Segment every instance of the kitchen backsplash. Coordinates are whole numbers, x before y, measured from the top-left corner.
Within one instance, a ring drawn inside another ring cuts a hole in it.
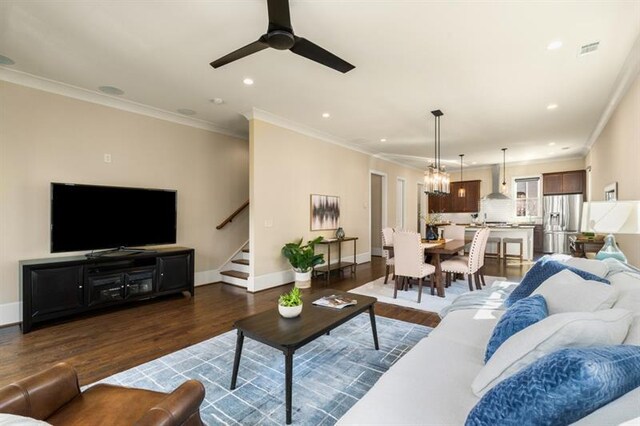
[[[519,222],[530,222],[541,223],[541,218],[527,217],[517,218],[515,215],[513,200],[481,200],[480,207],[481,209],[478,215],[478,221],[486,220],[488,222],[506,222],[510,223]],[[442,219],[449,222],[456,223],[471,223],[473,220],[469,213],[444,213]]]

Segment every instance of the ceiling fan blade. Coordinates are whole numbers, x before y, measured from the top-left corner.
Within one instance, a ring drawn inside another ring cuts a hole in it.
[[[288,0],[267,0],[269,21],[268,31],[279,30],[285,30],[292,31],[290,19],[290,12]]]
[[[334,69],[343,73],[345,73],[355,68],[355,66],[347,62],[328,51],[313,43],[306,39],[299,37],[295,37],[295,42],[294,46],[290,48],[292,52],[299,55]]]
[[[260,39],[224,56],[210,63],[213,68],[218,68],[229,63],[245,57],[260,51],[270,46],[263,40],[263,36]]]

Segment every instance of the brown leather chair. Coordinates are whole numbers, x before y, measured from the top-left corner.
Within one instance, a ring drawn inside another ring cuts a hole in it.
[[[129,388],[98,383],[81,393],[77,373],[69,364],[61,363],[49,369],[31,376],[0,389],[0,412],[43,420],[53,425],[137,425],[142,426],[159,425],[163,426],[184,425],[203,425],[200,417],[199,408],[204,398],[205,392],[203,385],[195,380],[188,380],[170,394],[140,389]]]

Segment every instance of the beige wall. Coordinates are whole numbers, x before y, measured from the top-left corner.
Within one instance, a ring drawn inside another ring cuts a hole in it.
[[[344,228],[346,235],[358,237],[357,252],[361,259],[368,259],[370,247],[369,202],[370,169],[386,173],[389,183],[387,197],[388,202],[387,223],[395,223],[395,181],[398,176],[407,178],[407,223],[412,230],[416,227],[416,203],[415,188],[419,171],[400,166],[291,130],[255,119],[250,124],[251,175],[250,179],[251,209],[251,265],[254,284],[250,283],[250,290],[258,290],[264,287],[284,282],[291,277],[282,271],[290,271],[289,263],[280,255],[280,249],[285,243],[302,237],[306,240],[319,236],[332,237],[335,231],[310,231],[310,194],[339,195],[341,212],[340,226]],[[343,257],[353,255],[351,244],[344,244]]]
[[[604,197],[604,186],[614,182],[618,182],[618,200],[640,200],[640,75],[632,85],[592,147],[586,159],[586,165],[591,167],[590,179],[591,183],[590,189],[591,199],[595,201],[602,201]],[[620,235],[616,237],[629,262],[636,266],[640,266],[640,235]]]
[[[215,225],[248,199],[248,177],[249,154],[247,141],[215,133],[0,81],[0,305],[18,301],[18,260],[23,259],[49,257],[49,185],[51,181],[109,185],[174,189],[178,191],[178,244],[196,249],[196,272],[216,270],[248,239],[248,212],[221,231],[215,231]],[[103,162],[104,153],[112,154],[112,164]]]

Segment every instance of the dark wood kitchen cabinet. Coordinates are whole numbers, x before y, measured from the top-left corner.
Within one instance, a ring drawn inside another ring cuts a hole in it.
[[[534,253],[542,253],[543,251],[543,225],[537,224],[534,226],[533,235],[533,249]]]
[[[471,181],[453,182],[450,185],[450,194],[443,196],[429,196],[429,212],[456,213],[475,213],[479,211],[480,193],[480,180],[475,180]],[[458,191],[461,187],[465,188],[466,193],[465,197],[458,197]]]
[[[584,192],[586,184],[586,174],[585,170],[577,170],[575,171],[549,173],[543,174],[543,195],[579,194]]]

